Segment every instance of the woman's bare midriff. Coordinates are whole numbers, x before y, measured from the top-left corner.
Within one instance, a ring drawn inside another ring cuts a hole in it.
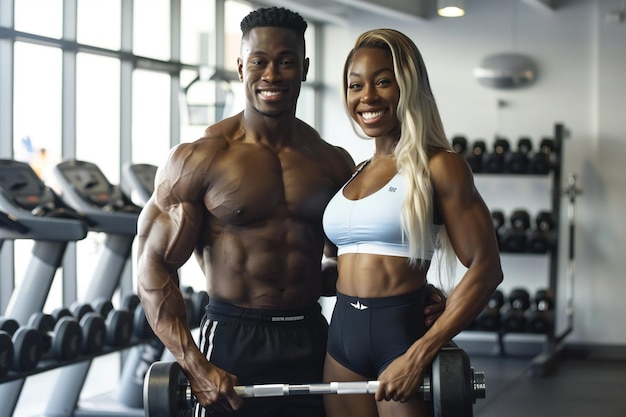
[[[350,253],[341,255],[338,260],[339,279],[337,283],[337,291],[345,295],[368,298],[373,297],[387,297],[412,292],[422,287],[426,282],[426,276],[430,262],[423,262],[421,267],[409,265],[407,258],[403,257],[358,253]]]

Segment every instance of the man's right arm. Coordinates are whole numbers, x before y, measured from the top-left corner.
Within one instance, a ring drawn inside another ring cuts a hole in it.
[[[149,323],[158,337],[174,356],[188,377],[193,391],[200,404],[204,406],[212,406],[217,410],[238,408],[243,400],[234,393],[232,387],[237,378],[210,364],[198,348],[192,336],[187,322],[185,304],[179,285],[178,269],[189,259],[199,238],[204,210],[201,193],[201,184],[194,183],[193,179],[180,180],[187,176],[182,172],[185,160],[184,147],[179,147],[165,166],[157,175],[155,191],[152,197],[143,209],[138,222],[138,292]]]

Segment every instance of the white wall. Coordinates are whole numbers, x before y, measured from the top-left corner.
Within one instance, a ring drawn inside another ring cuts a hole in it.
[[[543,136],[553,136],[555,122],[563,123],[571,133],[564,146],[564,173],[572,172],[578,175],[583,193],[577,200],[576,217],[577,222],[575,272],[575,326],[567,342],[606,345],[626,345],[626,326],[617,325],[626,321],[624,297],[626,290],[625,270],[626,224],[624,220],[626,170],[621,167],[626,155],[626,23],[607,23],[606,14],[622,6],[618,0],[569,0],[554,12],[512,0],[480,0],[467,3],[467,15],[456,19],[433,18],[428,20],[398,21],[365,14],[353,15],[351,27],[328,27],[325,34],[324,78],[328,86],[324,100],[321,132],[327,140],[349,150],[357,162],[371,156],[373,144],[356,137],[344,113],[340,96],[342,65],[356,35],[368,29],[387,26],[400,30],[412,37],[422,52],[448,136],[464,134],[471,140],[484,137],[489,143],[497,132],[515,143],[520,135],[530,135],[538,143]],[[483,57],[498,52],[519,52],[533,57],[539,66],[539,79],[532,86],[517,90],[494,90],[483,86],[473,79],[472,72]],[[527,207],[532,209],[549,208],[549,185],[514,181],[504,185],[477,178],[477,184],[490,207],[505,205]],[[538,287],[547,284],[547,262],[503,255],[505,275],[504,290],[518,286]],[[568,279],[567,228],[562,226],[560,258],[560,281]],[[503,197],[504,189],[515,189],[513,198]],[[498,111],[497,100],[503,100],[508,104]],[[562,217],[566,220],[566,199],[564,199]]]

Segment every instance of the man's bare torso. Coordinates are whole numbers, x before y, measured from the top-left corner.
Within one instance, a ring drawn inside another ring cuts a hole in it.
[[[198,163],[189,162],[189,168],[207,172],[202,180],[204,212],[195,254],[205,273],[210,295],[243,307],[256,308],[297,308],[311,304],[320,296],[322,289],[320,262],[325,240],[320,219],[329,200],[349,176],[352,168],[344,152],[322,141],[314,130],[300,121],[296,127],[297,137],[291,142],[275,148],[247,137],[237,116],[222,123],[218,130],[207,130],[207,137],[187,145],[193,148],[193,159],[200,158]]]

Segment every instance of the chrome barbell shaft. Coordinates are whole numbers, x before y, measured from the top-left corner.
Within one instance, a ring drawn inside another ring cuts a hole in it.
[[[337,382],[306,384],[266,384],[239,386],[234,387],[235,392],[242,397],[270,397],[296,395],[327,394],[375,394],[379,386],[380,381],[357,381],[353,382]],[[430,392],[429,384],[420,386],[419,392]]]
[[[242,397],[268,397],[298,395],[321,394],[371,394],[375,393],[379,385],[379,381],[359,381],[357,382],[338,382],[307,384],[266,384],[239,386],[234,387],[236,393]]]

